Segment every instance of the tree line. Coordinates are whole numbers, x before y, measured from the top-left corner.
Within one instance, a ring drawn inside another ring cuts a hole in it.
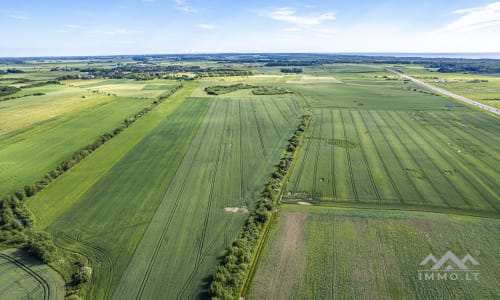
[[[210,297],[214,300],[226,300],[237,299],[241,293],[244,285],[250,274],[251,265],[254,261],[259,242],[260,242],[279,204],[279,200],[288,172],[292,166],[297,147],[300,145],[311,118],[309,115],[303,115],[300,123],[290,140],[286,150],[264,188],[261,192],[254,209],[250,212],[249,216],[237,237],[226,250],[221,262],[216,268],[215,274],[209,288]]]

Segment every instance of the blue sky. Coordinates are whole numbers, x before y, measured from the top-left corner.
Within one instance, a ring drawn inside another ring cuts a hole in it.
[[[0,56],[95,55],[157,53],[255,52],[500,52],[500,2],[489,1],[441,0],[403,1],[399,0],[361,1],[265,1],[167,0],[127,0],[113,1],[91,0],[82,1],[36,0],[2,1],[0,8],[0,32],[2,36],[0,47]]]

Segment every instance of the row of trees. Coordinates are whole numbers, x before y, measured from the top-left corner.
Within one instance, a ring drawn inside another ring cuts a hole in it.
[[[249,274],[251,267],[259,242],[263,235],[279,202],[279,198],[282,192],[282,188],[288,172],[292,164],[296,150],[303,138],[304,133],[309,123],[310,119],[310,115],[304,115],[300,124],[290,140],[286,150],[272,175],[259,197],[254,210],[252,210],[244,226],[237,237],[227,249],[221,263],[217,266],[215,275],[209,289],[210,294],[213,300],[220,299],[237,299],[241,293],[245,282]]]

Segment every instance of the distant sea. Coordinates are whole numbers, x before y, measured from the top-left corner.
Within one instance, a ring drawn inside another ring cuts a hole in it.
[[[361,52],[347,52],[345,53],[337,53],[335,54],[355,55],[378,56],[408,57],[434,58],[455,58],[478,59],[484,58],[489,59],[500,59],[500,52],[473,53],[411,53],[397,52],[393,53],[389,52],[386,53],[382,52],[372,52],[374,53],[368,52],[365,53]]]

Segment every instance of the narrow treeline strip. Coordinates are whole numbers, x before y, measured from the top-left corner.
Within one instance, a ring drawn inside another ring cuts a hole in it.
[[[212,299],[238,299],[243,290],[246,281],[251,272],[252,266],[257,254],[259,244],[266,232],[266,229],[276,211],[287,177],[289,171],[293,163],[297,148],[302,142],[306,130],[309,124],[311,117],[310,115],[303,115],[300,123],[293,136],[289,139],[289,143],[286,150],[282,155],[280,161],[268,182],[260,194],[260,196],[256,203],[255,209],[251,211],[247,220],[237,237],[227,249],[221,262],[217,267],[209,291]]]

